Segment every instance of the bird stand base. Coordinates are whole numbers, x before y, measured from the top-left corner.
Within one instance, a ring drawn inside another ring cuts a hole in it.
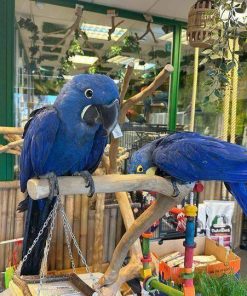
[[[74,273],[68,275],[48,276],[44,279],[40,290],[40,294],[38,293],[40,286],[40,276],[19,276],[15,275],[13,278],[13,283],[9,286],[14,288],[15,290],[16,286],[24,296],[43,295],[71,295],[76,293],[77,295],[94,296],[98,295],[97,292],[84,282],[79,276]]]

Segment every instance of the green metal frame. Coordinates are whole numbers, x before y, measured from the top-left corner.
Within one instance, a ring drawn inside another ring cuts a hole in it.
[[[0,126],[13,126],[14,122],[14,111],[13,107],[14,101],[13,97],[14,91],[14,58],[15,48],[14,44],[15,28],[15,0],[1,0],[0,19],[0,38],[1,42],[0,47],[0,63],[1,67],[0,76]],[[6,154],[0,154],[0,180],[13,180],[13,175],[14,157],[10,155]],[[1,136],[0,143],[6,143]]]
[[[176,25],[174,29],[173,40],[172,65],[173,63],[174,68],[174,72],[172,73],[171,80],[170,88],[169,103],[169,110],[168,127],[170,131],[175,131],[176,129],[177,109],[177,105],[179,93],[180,70],[181,48],[181,40],[182,26],[180,25]]]

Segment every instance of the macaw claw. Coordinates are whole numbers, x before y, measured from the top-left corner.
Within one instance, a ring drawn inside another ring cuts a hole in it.
[[[95,191],[95,187],[93,179],[91,174],[87,171],[80,171],[82,172],[77,172],[72,175],[75,176],[80,176],[84,179],[86,183],[85,187],[90,189],[89,190],[88,197],[92,197],[94,195]]]

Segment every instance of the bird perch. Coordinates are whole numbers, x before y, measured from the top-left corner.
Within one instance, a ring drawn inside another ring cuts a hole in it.
[[[113,175],[93,176],[93,178],[95,185],[95,193],[108,193],[132,191],[144,190],[149,191],[154,191],[170,197],[172,197],[174,189],[170,181],[169,180],[158,176],[138,175],[133,174],[125,175]],[[59,189],[61,195],[84,194],[89,193],[89,189],[85,187],[86,184],[83,178],[78,176],[71,177],[58,177],[58,181]],[[35,200],[38,200],[49,196],[50,190],[48,179],[30,179],[27,184],[27,189],[30,197]],[[185,185],[177,184],[180,193],[177,197],[184,196],[184,189],[187,195],[187,188],[191,188],[191,185]]]
[[[143,190],[151,191],[155,191],[161,194],[155,203],[148,208],[142,215],[135,220],[120,241],[115,250],[110,264],[105,274],[100,280],[98,284],[101,289],[103,295],[111,296],[116,295],[116,291],[122,283],[137,276],[138,272],[135,264],[131,264],[121,269],[124,259],[132,245],[146,229],[148,229],[152,223],[163,216],[171,207],[174,203],[178,203],[181,199],[188,195],[193,188],[193,184],[184,184],[186,185],[177,184],[180,193],[177,197],[173,197],[173,187],[170,181],[161,177],[156,176],[138,175],[105,175],[101,176],[92,176],[95,183],[95,193],[110,193],[115,192]],[[58,182],[61,195],[88,193],[88,188],[85,188],[85,182],[83,178],[79,177],[58,177]],[[31,198],[36,200],[49,196],[49,183],[47,179],[30,179],[27,184],[28,192]]]

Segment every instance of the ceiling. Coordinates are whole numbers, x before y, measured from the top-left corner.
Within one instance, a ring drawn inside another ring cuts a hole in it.
[[[105,5],[107,6],[125,9],[137,12],[145,13],[150,14],[154,16],[159,16],[178,20],[187,21],[189,9],[197,0],[133,0],[86,0],[86,2]]]
[[[39,65],[44,69],[52,69],[53,75],[60,66],[60,61],[68,48],[73,35],[72,34],[61,44],[53,52],[52,47],[58,43],[65,36],[65,32],[57,32],[69,28],[74,22],[76,18],[75,13],[75,9],[27,0],[16,0],[16,13],[17,21],[21,18],[31,18],[38,27],[40,38],[37,43],[42,56],[46,58]],[[158,42],[154,43],[153,36],[149,33],[140,41],[141,51],[141,56],[134,55],[135,58],[140,58],[147,63],[153,63],[162,66],[169,62],[171,57],[169,43],[171,44],[171,40],[158,39],[163,36],[164,32],[161,25],[152,24],[152,30]],[[108,0],[100,1],[92,0],[87,2],[102,4],[113,7],[124,8],[128,7],[134,11],[139,11],[158,15],[162,14],[154,13],[160,11],[165,11],[162,16],[168,16],[168,12],[172,14],[172,11],[176,12],[174,3],[182,2],[187,11],[193,2],[189,0],[175,0],[171,1],[165,0],[159,1],[155,0],[141,0],[131,1],[127,0],[121,1],[106,1]],[[90,38],[91,45],[100,46],[100,48],[94,50],[97,56],[103,56],[111,46],[120,44],[124,36],[137,33],[139,37],[145,32],[147,23],[131,19],[117,18],[124,22],[119,26],[127,31],[117,42]],[[110,16],[92,12],[84,11],[80,24],[84,23],[109,26],[111,22]],[[30,57],[30,49],[31,43],[30,39],[31,35],[27,30],[20,28],[21,37],[27,54]],[[105,69],[108,75],[116,72],[120,66],[112,62],[107,62],[102,65]],[[74,70],[72,74],[86,70],[89,66],[81,65]],[[87,47],[82,49],[90,55],[92,54],[91,49]],[[160,52],[161,56],[155,54],[154,58],[151,57],[153,52]],[[131,53],[124,53],[123,56],[133,56]],[[165,7],[164,3],[170,3],[169,9]],[[177,14],[176,18],[182,20],[182,16]],[[185,43],[182,45],[190,50],[190,47]],[[184,18],[186,14],[183,8]]]

